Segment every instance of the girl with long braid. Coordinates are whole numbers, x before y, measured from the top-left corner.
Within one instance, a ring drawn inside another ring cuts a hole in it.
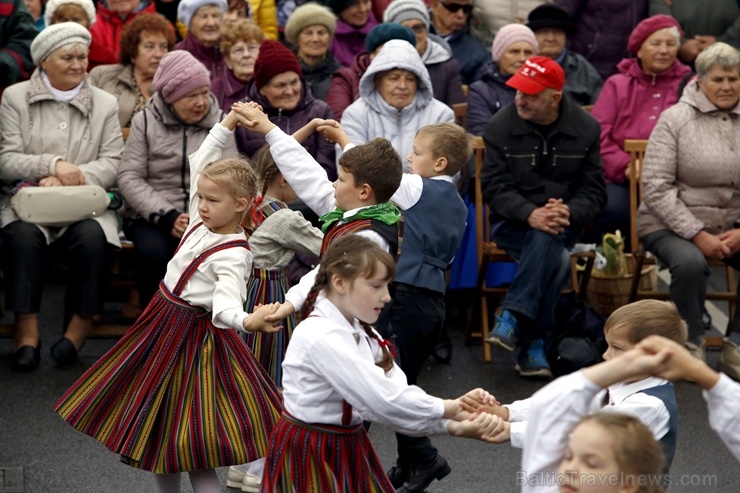
[[[380,423],[410,435],[446,434],[488,440],[502,429],[503,423],[497,416],[483,413],[470,413],[463,410],[461,399],[445,400],[428,395],[419,387],[409,386],[402,371],[394,362],[390,345],[369,325],[375,323],[384,305],[389,301],[388,284],[393,277],[395,268],[393,257],[370,239],[350,233],[335,240],[325,251],[312,290],[317,296],[312,312],[295,329],[283,362],[283,388],[284,410],[270,440],[261,491],[318,493],[327,491],[395,493],[376,455],[363,425],[363,420]],[[494,397],[480,388],[466,393],[488,403],[495,402]]]

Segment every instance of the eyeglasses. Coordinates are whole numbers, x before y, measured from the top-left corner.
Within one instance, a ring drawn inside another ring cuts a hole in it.
[[[468,4],[448,3],[443,2],[438,0],[438,3],[442,5],[444,8],[453,13],[455,13],[461,10],[466,14],[469,14],[473,9],[473,5]]]
[[[405,26],[410,29],[415,33],[419,34],[426,31],[426,25],[422,23],[418,23],[410,26]]]

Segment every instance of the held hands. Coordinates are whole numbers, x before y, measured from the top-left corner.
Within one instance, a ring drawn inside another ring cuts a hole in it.
[[[75,186],[84,185],[86,181],[85,177],[80,168],[76,164],[61,160],[57,160],[54,166],[55,170],[55,177],[65,186]]]
[[[48,176],[39,180],[39,186],[44,187],[50,187],[63,186],[62,182],[55,176]]]
[[[182,238],[189,224],[189,213],[181,213],[177,218],[174,223],[171,231],[171,235],[176,238]]]
[[[463,409],[469,413],[475,413],[479,411],[496,415],[507,421],[509,418],[509,409],[501,405],[497,401],[493,404],[488,404],[479,399],[478,395],[474,394],[475,390],[468,393],[462,396],[458,399]]]
[[[479,439],[491,443],[501,443],[503,434],[506,427],[506,422],[497,416],[485,413],[478,413],[462,421],[453,421],[449,423],[447,429],[449,434],[454,436]]]
[[[288,301],[286,301],[281,304],[276,302],[275,304],[279,307],[265,317],[265,322],[276,323],[285,319],[289,316],[295,312],[295,307]]]
[[[276,302],[265,305],[256,305],[255,308],[250,316],[244,319],[243,324],[244,330],[248,332],[254,332],[273,333],[282,329],[282,325],[280,325],[268,320],[268,317],[274,314],[280,308],[280,303]]]
[[[659,354],[664,351],[670,354],[664,364],[655,370],[652,375],[669,380],[678,380],[683,379],[693,381],[700,385],[703,389],[711,389],[719,379],[719,374],[710,368],[702,361],[694,357],[683,347],[676,342],[660,336],[652,335],[639,342],[636,347],[648,354]]]
[[[527,219],[528,224],[533,228],[547,233],[553,235],[557,235],[563,233],[566,227],[570,225],[569,219],[570,215],[569,207],[563,203],[562,199],[557,199],[549,198],[547,204],[532,211]]]
[[[493,395],[481,388],[477,388],[468,392],[459,398],[452,400],[445,400],[445,411],[442,417],[459,421],[467,419],[473,414],[481,410],[481,406],[494,406],[500,404]],[[477,402],[478,406],[475,405]]]
[[[237,115],[239,121],[239,125],[251,131],[265,135],[276,127],[262,110],[261,106],[254,102],[235,102],[231,111]]]
[[[346,145],[350,143],[349,139],[347,137],[345,132],[341,126],[337,121],[331,119],[323,120],[315,119],[319,120],[316,131],[324,136],[329,142],[336,143],[343,149],[344,149]]]
[[[729,256],[733,256],[740,251],[740,229],[733,229],[721,233],[718,237],[729,249]]]

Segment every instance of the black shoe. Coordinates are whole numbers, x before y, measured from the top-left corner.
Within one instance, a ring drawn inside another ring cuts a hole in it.
[[[22,346],[12,354],[11,361],[11,369],[20,372],[29,372],[35,370],[39,367],[41,358],[40,353],[41,343],[39,340],[37,347],[26,345]]]
[[[403,485],[409,477],[410,470],[406,467],[401,466],[397,464],[387,471],[387,475],[393,487],[397,489]]]
[[[401,488],[397,489],[397,493],[422,493],[435,479],[440,480],[447,476],[451,472],[451,468],[448,464],[445,458],[438,454],[436,459],[432,463],[427,466],[418,468],[411,472],[409,479]]]
[[[63,337],[53,345],[50,352],[52,357],[60,367],[68,366],[77,362],[77,351],[73,343],[65,337]]]
[[[445,341],[441,341],[437,343],[433,352],[432,353],[433,358],[437,363],[444,364],[449,364],[451,360],[452,354],[452,348],[451,343],[449,339]]]

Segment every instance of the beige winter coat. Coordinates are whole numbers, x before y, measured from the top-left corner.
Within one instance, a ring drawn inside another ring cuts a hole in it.
[[[89,74],[90,81],[93,86],[100,88],[113,95],[117,98],[119,108],[118,112],[120,127],[130,127],[136,105],[138,100],[139,94],[133,74],[133,67],[129,65],[114,64],[116,65],[103,65],[95,67]]]
[[[6,188],[19,179],[35,181],[54,174],[54,164],[59,158],[80,166],[88,184],[98,185],[107,190],[114,187],[123,148],[123,142],[117,114],[118,109],[115,97],[98,88],[93,87],[86,81],[77,96],[69,103],[58,102],[41,80],[40,69],[36,69],[30,80],[16,84],[5,90],[0,107],[0,179]],[[118,222],[114,211],[107,211],[103,216],[94,219],[101,225],[108,243],[120,246],[118,235]],[[0,227],[19,220],[6,199],[0,207]],[[64,233],[64,229],[60,230],[39,226],[50,243]]]
[[[135,115],[124,151],[118,177],[119,188],[126,202],[129,217],[139,216],[156,223],[160,217],[173,210],[184,212],[188,211],[190,183],[190,168],[188,156],[199,148],[213,126],[221,121],[223,114],[211,93],[209,111],[202,121],[193,125],[184,124],[159,94],[155,93],[145,109]],[[238,155],[233,134],[223,149],[223,157]]]
[[[719,111],[699,89],[695,80],[687,85],[679,102],[663,112],[649,139],[642,171],[643,201],[637,213],[637,233],[640,238],[659,230],[667,228],[688,241],[703,229],[715,234],[734,228],[736,222],[740,220],[740,103],[728,111]]]

